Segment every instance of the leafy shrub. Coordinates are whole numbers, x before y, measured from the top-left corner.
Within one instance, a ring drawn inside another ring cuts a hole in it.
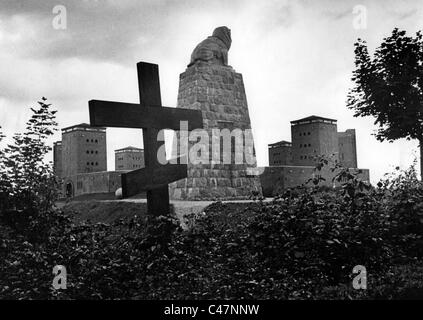
[[[29,241],[27,236],[9,228],[0,234],[0,289],[0,296],[5,298],[94,299],[178,299],[249,298],[276,299],[400,297],[393,290],[395,284],[388,276],[392,270],[408,270],[406,266],[416,264],[416,268],[410,270],[416,280],[400,285],[405,293],[411,285],[419,290],[420,280],[413,270],[417,270],[421,256],[418,252],[410,252],[407,247],[416,246],[421,236],[420,220],[407,220],[408,228],[398,228],[398,202],[389,200],[400,198],[402,190],[391,189],[389,196],[385,194],[392,184],[372,189],[353,213],[341,197],[342,191],[319,193],[304,189],[292,192],[271,203],[224,204],[216,203],[209,207],[204,215],[197,215],[190,230],[184,232],[172,218],[160,217],[138,217],[128,220],[120,220],[111,225],[99,223],[75,225],[70,218],[57,212],[51,213],[51,218],[61,222],[49,231],[45,241],[36,243]],[[369,273],[369,291],[362,292],[351,289],[351,270],[357,264],[365,265]],[[68,273],[68,290],[56,291],[51,289],[52,267],[58,264],[66,265]],[[407,176],[395,181],[409,192]],[[417,203],[407,214],[411,217],[420,213]],[[417,184],[414,192],[422,192]]]
[[[336,177],[342,185],[335,189],[320,188],[319,181],[311,188],[304,186],[286,191],[271,202],[229,203],[215,202],[202,213],[189,218],[190,229],[183,231],[172,217],[137,216],[131,219],[122,219],[110,224],[75,221],[71,215],[66,215],[54,207],[56,181],[50,167],[40,159],[48,150],[44,140],[51,132],[42,126],[54,126],[53,113],[49,111],[49,106],[42,101],[27,129],[31,133],[15,136],[15,147],[9,146],[0,156],[1,191],[0,236],[0,297],[8,299],[267,299],[335,299],[404,298],[422,295],[422,280],[423,190],[422,183],[417,180],[414,168],[388,177],[373,187],[362,182],[354,172],[340,167]],[[352,270],[355,265],[365,265],[369,274],[368,291],[358,291],[351,288]],[[68,273],[67,290],[52,290],[52,270],[55,265],[64,265]],[[29,148],[33,145],[38,151],[32,156]],[[16,145],[25,146],[21,151]]]

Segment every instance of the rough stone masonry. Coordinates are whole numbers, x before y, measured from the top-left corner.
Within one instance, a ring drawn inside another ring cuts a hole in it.
[[[234,129],[251,130],[251,125],[242,75],[227,64],[227,54],[231,44],[230,30],[226,27],[220,27],[215,29],[212,35],[200,43],[194,50],[191,56],[191,60],[185,72],[180,75],[180,80],[177,107],[190,109],[201,110],[203,118],[203,126],[208,134],[208,159],[207,163],[194,164],[188,161],[188,177],[170,185],[170,197],[174,199],[187,200],[243,199],[245,199],[253,195],[261,195],[261,187],[259,177],[251,173],[256,166],[255,153],[252,135],[244,135],[244,141],[239,142],[236,138],[232,137],[230,150],[223,148],[222,137],[213,136],[212,129],[229,129],[232,133]],[[214,162],[212,142],[216,143],[216,139],[220,139],[219,158],[222,159],[224,155],[230,153],[231,157],[231,163]],[[242,143],[248,147],[244,148],[244,162],[235,162],[235,156],[238,149],[235,143]],[[182,151],[174,149],[172,153],[174,157],[183,155]],[[245,161],[247,155],[254,161]],[[180,138],[179,133],[175,137]],[[191,148],[194,143],[190,142]]]

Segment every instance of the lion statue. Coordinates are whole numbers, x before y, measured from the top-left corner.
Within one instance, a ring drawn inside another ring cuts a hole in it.
[[[191,59],[188,67],[194,64],[198,61],[203,61],[214,64],[224,65],[228,65],[228,51],[230,48],[232,40],[231,39],[231,33],[230,29],[225,26],[223,26],[215,29],[212,35],[207,38],[198,44],[195,48],[191,55]]]

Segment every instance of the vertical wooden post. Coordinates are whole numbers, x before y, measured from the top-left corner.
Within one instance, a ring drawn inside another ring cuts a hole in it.
[[[137,63],[137,68],[139,88],[140,104],[150,106],[161,107],[161,98],[158,65],[143,62]],[[159,138],[163,141],[158,141],[158,136],[159,130],[153,128],[143,129],[144,156],[146,168],[152,168],[160,166],[157,158],[158,150],[164,143],[164,133]],[[147,199],[148,213],[154,215],[167,215],[170,213],[169,196],[168,185],[147,191]]]

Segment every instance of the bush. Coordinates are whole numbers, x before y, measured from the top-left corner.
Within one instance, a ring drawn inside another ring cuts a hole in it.
[[[54,126],[54,115],[47,104],[40,102],[40,109],[34,111],[33,121],[28,126],[29,133],[15,136],[15,147],[9,146],[4,152],[0,152],[1,195],[0,232],[0,297],[8,299],[333,299],[337,298],[354,299],[417,297],[422,294],[423,186],[417,179],[414,168],[386,178],[375,187],[369,186],[347,169],[341,168],[335,178],[341,182],[341,187],[336,189],[321,188],[318,181],[312,188],[304,186],[286,191],[269,203],[261,201],[226,204],[217,201],[202,213],[189,218],[189,230],[183,231],[172,217],[141,216],[130,219],[122,219],[110,224],[77,221],[54,207],[56,181],[49,165],[44,164],[42,157],[48,151],[44,139],[52,132],[42,126]],[[368,269],[368,291],[352,290],[352,268],[357,265],[363,265]],[[67,290],[52,289],[52,270],[55,265],[65,265],[68,275]],[[28,146],[34,146],[38,151],[32,156]]]
[[[391,284],[395,277],[387,276],[394,271],[398,276],[404,269],[415,278],[400,285],[405,295],[415,286],[414,292],[419,292],[420,281],[414,270],[419,270],[420,252],[408,250],[417,246],[421,238],[421,221],[409,218],[421,214],[419,204],[409,205],[407,227],[401,227],[404,217],[396,214],[403,191],[412,192],[411,199],[422,191],[420,186],[410,187],[413,182],[405,176],[369,191],[356,206],[354,213],[342,197],[342,190],[322,193],[307,189],[297,190],[270,203],[228,204],[216,203],[206,209],[206,213],[193,218],[190,230],[184,232],[172,218],[160,217],[137,217],[127,220],[120,220],[111,225],[99,223],[75,225],[70,218],[56,211],[50,212],[50,219],[57,222],[43,242],[31,242],[28,236],[9,227],[0,233],[0,275],[0,294],[3,298],[72,299],[207,299],[259,298],[263,299],[356,298],[401,297],[393,290],[404,277]],[[351,289],[352,268],[359,264],[366,266],[369,273],[369,290],[362,292]],[[65,265],[68,272],[68,290],[56,291],[51,289],[52,267],[58,264]],[[392,183],[403,187],[395,189]]]

